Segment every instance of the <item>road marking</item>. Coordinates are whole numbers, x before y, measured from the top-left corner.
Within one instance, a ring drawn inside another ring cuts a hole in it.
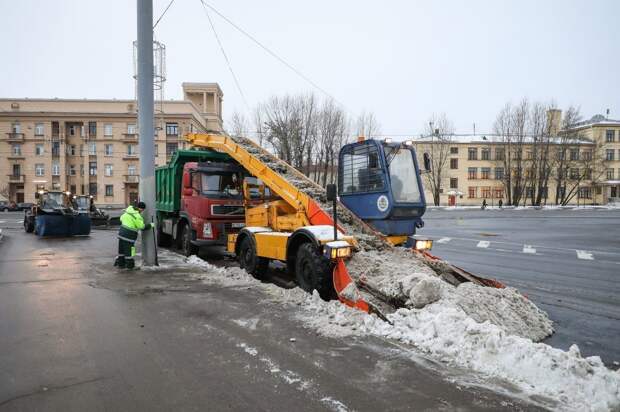
[[[494,249],[494,250],[502,252],[510,252],[512,251],[505,249],[498,248]]]
[[[490,244],[490,242],[488,241],[479,241],[477,245],[477,247],[482,248],[488,248]]]
[[[578,259],[587,260],[594,260],[594,258],[591,252],[586,251],[582,250],[576,250],[577,256]]]
[[[523,253],[532,254],[536,254],[536,249],[534,248],[530,245],[523,245]]]
[[[450,241],[452,239],[448,237],[444,237],[442,238],[438,240],[437,239],[437,243],[446,243]]]

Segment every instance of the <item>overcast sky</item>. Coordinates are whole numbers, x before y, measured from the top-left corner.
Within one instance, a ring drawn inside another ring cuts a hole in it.
[[[585,117],[610,109],[612,118],[620,118],[620,0],[602,1],[529,0],[499,1],[344,1],[328,0],[300,1],[204,0],[297,68],[340,102],[353,117],[362,110],[375,112],[384,134],[419,135],[431,114],[445,112],[460,133],[471,133],[474,121],[478,132],[490,131],[497,112],[507,102],[516,102],[525,96],[532,100],[555,101],[560,108],[579,104]],[[132,42],[136,37],[136,2],[129,0],[0,1],[1,64],[0,97],[134,98]],[[224,119],[234,111],[247,111],[207,21],[200,0],[176,0],[156,29],[156,38],[167,45],[167,98],[182,99],[181,82],[218,82],[224,91]],[[250,107],[276,94],[317,91],[213,13],[215,25]],[[155,20],[170,0],[154,0]]]

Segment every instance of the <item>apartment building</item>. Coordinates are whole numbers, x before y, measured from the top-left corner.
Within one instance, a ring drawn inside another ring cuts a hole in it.
[[[415,144],[419,157],[426,151],[434,157],[445,156],[440,189],[440,205],[481,205],[484,200],[490,205],[497,205],[500,198],[504,204],[508,204],[507,183],[507,173],[511,173],[513,183],[517,180],[516,175],[522,173],[519,204],[530,205],[538,194],[538,188],[530,178],[530,167],[541,147],[532,142],[533,137],[525,137],[521,145],[509,144],[500,136],[484,135],[473,136],[450,136],[443,139],[432,137],[417,140]],[[541,191],[544,204],[556,204],[556,197],[570,198],[567,204],[607,204],[611,202],[620,202],[620,121],[607,119],[599,115],[567,131],[560,130],[561,111],[556,110],[548,114],[555,123],[552,128],[559,136],[550,138],[549,161],[550,171],[546,186],[542,187]],[[424,178],[425,194],[429,205],[433,202],[431,184]],[[570,133],[570,138],[560,136],[564,133]]]
[[[1,98],[0,103],[0,193],[13,202],[34,202],[34,192],[40,189],[68,190],[73,193],[94,195],[98,205],[122,207],[138,198],[140,154],[138,150],[139,131],[137,127],[137,106],[135,100],[67,99],[23,99]],[[222,107],[223,93],[217,83],[182,83],[184,99],[180,101],[168,100],[155,103],[155,160],[157,165],[163,165],[177,149],[186,147],[182,135],[189,132],[222,131]]]

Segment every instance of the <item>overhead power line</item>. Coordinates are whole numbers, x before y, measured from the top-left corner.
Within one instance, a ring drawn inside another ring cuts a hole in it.
[[[233,78],[239,92],[249,112],[250,107],[236,75],[233,69],[229,59],[226,53],[223,45],[219,37],[212,20],[210,16],[206,7],[208,5],[202,0],[200,0],[208,20],[221,51]]]
[[[202,4],[210,9],[233,27],[269,54],[291,70],[300,77],[316,89],[337,103],[345,109],[345,106],[328,92],[322,88],[299,70],[266,46],[249,33],[240,27],[209,4],[202,0],[200,0]]]
[[[164,10],[159,18],[158,18],[153,27],[154,30],[160,21],[161,21],[168,10],[174,2],[176,0],[171,0],[170,2]]]

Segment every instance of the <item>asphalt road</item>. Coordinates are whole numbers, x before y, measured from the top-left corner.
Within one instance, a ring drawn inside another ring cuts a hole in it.
[[[116,244],[113,230],[94,230],[90,237],[65,239],[39,239],[21,229],[19,214],[0,214],[4,237],[0,244],[0,411],[41,410],[67,411],[128,410],[279,410],[311,411],[442,410],[537,410],[532,405],[481,387],[479,378],[427,359],[412,348],[377,338],[326,338],[302,326],[295,316],[296,309],[279,302],[258,289],[245,287],[224,287],[196,280],[191,271],[126,272],[114,270],[112,263]],[[497,382],[505,394],[515,389]]]
[[[547,312],[555,323],[556,332],[545,343],[564,349],[578,343],[583,355],[600,355],[607,365],[618,368],[613,362],[620,362],[620,210],[583,209],[579,210],[452,210],[430,209],[425,216],[425,226],[418,235],[435,239],[432,253],[474,273],[497,279],[520,290]]]

